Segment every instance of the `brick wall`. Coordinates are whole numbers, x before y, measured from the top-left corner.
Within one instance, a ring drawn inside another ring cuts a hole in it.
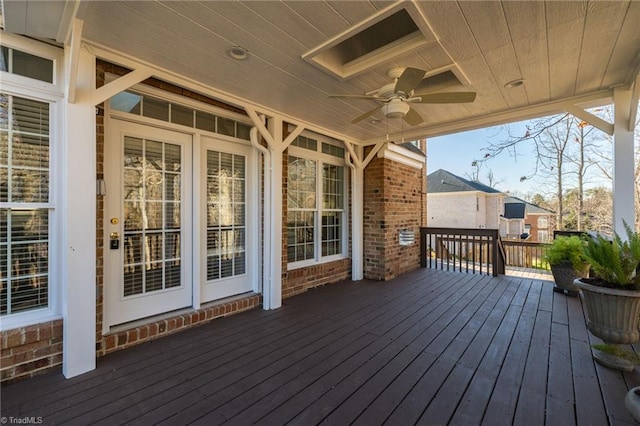
[[[2,383],[16,381],[31,377],[62,364],[62,320],[52,321],[0,332],[1,344],[0,367],[0,376]]]
[[[349,278],[351,274],[351,259],[341,259],[343,260],[320,264],[308,267],[295,269],[287,272],[283,281],[282,295],[284,299],[304,292],[311,288],[327,284],[335,283]]]
[[[101,335],[97,345],[97,357],[123,349],[186,329],[196,325],[200,325],[215,319],[255,308],[261,305],[262,301],[261,295],[252,295],[250,296],[222,302],[194,311],[159,320],[105,335]]]
[[[426,177],[423,169],[417,169],[401,163],[382,158],[374,158],[365,170],[364,189],[364,273],[366,278],[380,280],[389,280],[419,267],[419,230],[424,224],[426,206],[425,200]],[[409,246],[400,246],[399,241],[400,230],[409,230],[415,233],[415,243]]]

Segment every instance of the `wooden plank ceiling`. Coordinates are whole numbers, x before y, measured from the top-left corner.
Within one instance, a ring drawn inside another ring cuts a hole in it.
[[[436,41],[372,67],[344,81],[333,76],[303,59],[303,55],[395,4],[382,1],[193,1],[185,2],[145,1],[81,2],[77,17],[84,20],[84,40],[119,51],[251,102],[356,140],[369,141],[402,131],[406,137],[425,136],[462,130],[498,120],[501,113],[608,90],[615,86],[629,84],[635,79],[640,61],[640,33],[636,28],[640,18],[640,1],[465,2],[443,1],[405,2],[420,19],[418,26],[429,31]],[[426,121],[413,129],[401,120],[386,120],[378,113],[381,123],[374,124],[367,119],[353,126],[351,119],[375,107],[374,101],[329,99],[328,94],[363,94],[391,82],[385,73],[393,66],[422,68],[432,75],[451,68],[465,85],[454,89],[476,91],[478,99],[472,104],[413,105]],[[242,61],[233,60],[225,52],[235,44],[249,50],[249,59]],[[513,88],[505,87],[506,82],[524,78],[524,85]],[[530,114],[524,109],[520,116],[525,118]]]

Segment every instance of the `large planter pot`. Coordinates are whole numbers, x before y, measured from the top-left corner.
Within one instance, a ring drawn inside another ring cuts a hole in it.
[[[606,343],[619,344],[631,344],[640,341],[640,331],[638,327],[640,316],[640,291],[613,289],[588,284],[580,279],[575,279],[574,284],[581,289],[587,310],[587,324],[589,331]]]
[[[577,296],[579,289],[573,282],[578,278],[586,277],[588,273],[588,264],[581,271],[574,268],[571,262],[563,262],[551,266],[550,268],[554,278],[555,284],[554,291],[563,293],[572,296]]]

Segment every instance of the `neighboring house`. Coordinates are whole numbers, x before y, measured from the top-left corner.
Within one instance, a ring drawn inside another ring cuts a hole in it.
[[[524,227],[522,232],[529,235],[528,240],[534,242],[547,242],[552,238],[554,227],[555,212],[544,208],[516,197],[510,196],[505,198],[505,217],[509,216],[523,218],[524,220]]]
[[[428,175],[427,180],[428,226],[434,227],[499,229],[501,237],[507,239],[526,239],[533,242],[547,242],[551,237],[553,229],[553,222],[554,212],[543,208],[516,197],[509,196],[496,189],[476,181],[466,179],[444,170],[440,169]]]
[[[501,222],[501,231],[500,233],[503,238],[512,239],[521,239],[529,237],[524,230],[526,229],[524,220],[526,207],[523,203],[506,202],[513,197],[505,197],[504,212]]]
[[[428,210],[427,225],[432,227],[501,229],[501,217],[504,212],[504,194],[498,190],[478,182],[466,179],[444,170],[440,169],[427,176],[427,198]]]

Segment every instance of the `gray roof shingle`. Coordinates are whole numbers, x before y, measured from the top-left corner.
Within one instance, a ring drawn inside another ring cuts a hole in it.
[[[500,191],[476,181],[472,181],[453,174],[443,169],[440,169],[427,176],[427,193],[441,193],[452,192],[475,191],[479,191],[492,194],[497,194],[502,192]]]
[[[554,214],[555,212],[544,208],[532,203],[528,202],[517,197],[510,196],[505,198],[505,205],[509,203],[517,203],[525,205],[525,214]]]

